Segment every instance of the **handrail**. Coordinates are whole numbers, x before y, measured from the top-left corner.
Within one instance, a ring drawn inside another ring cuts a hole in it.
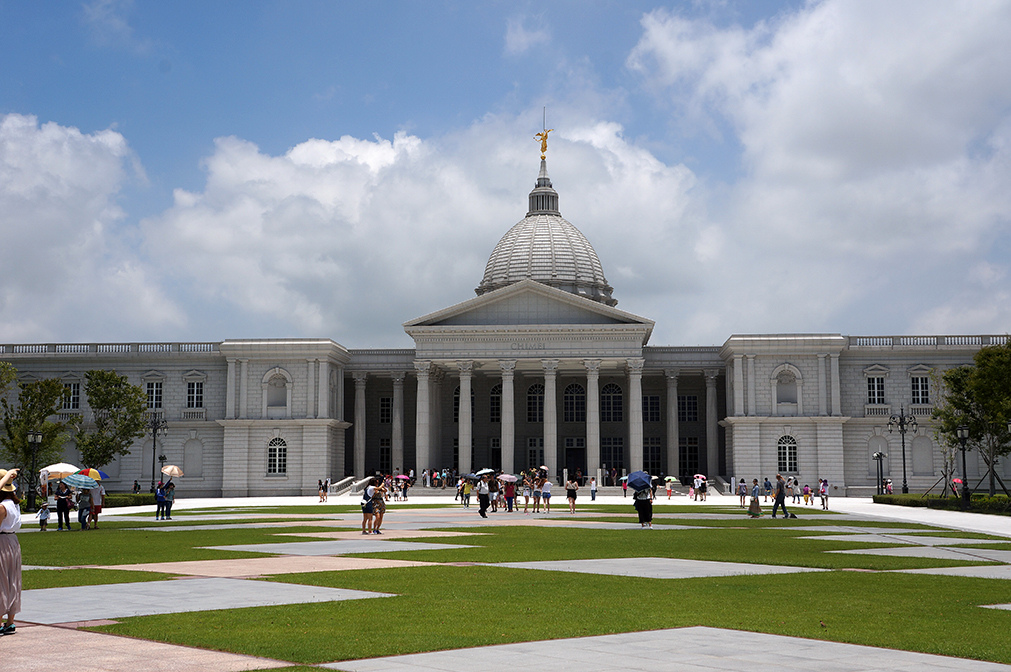
[[[354,476],[349,476],[336,483],[330,483],[328,494],[331,495],[338,496],[351,489],[354,482]]]

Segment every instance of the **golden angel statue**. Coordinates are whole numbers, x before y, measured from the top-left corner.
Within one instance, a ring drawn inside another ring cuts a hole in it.
[[[539,133],[534,136],[534,139],[540,141],[541,145],[541,160],[545,160],[545,154],[547,150],[547,146],[548,134],[555,129],[547,129]]]

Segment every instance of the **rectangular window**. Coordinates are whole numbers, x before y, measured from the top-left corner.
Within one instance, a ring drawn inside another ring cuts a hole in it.
[[[187,408],[192,409],[199,409],[204,407],[203,392],[203,382],[197,381],[195,382],[187,382]]]
[[[543,437],[530,437],[527,441],[528,451],[527,468],[537,468],[544,463],[544,446]]]
[[[146,386],[147,394],[147,409],[162,409],[162,395],[163,383],[159,381],[160,382],[148,382]]]
[[[699,418],[698,413],[698,395],[678,395],[678,422],[697,422]]]
[[[501,404],[502,402],[501,393],[497,394],[493,392],[490,397],[489,403],[490,417],[490,422],[495,423],[501,423]]]
[[[501,445],[501,439],[498,437],[493,437],[489,439],[490,459],[490,468],[497,469],[501,469],[502,456]]]
[[[63,410],[80,410],[80,383],[76,382],[63,384],[68,393],[68,396],[64,397],[63,406]]]
[[[379,438],[379,452],[380,464],[379,466],[381,473],[386,474],[392,473],[392,448],[391,439],[387,438]]]
[[[545,420],[543,414],[544,408],[544,397],[542,392],[538,393],[528,393],[527,398],[527,423],[541,423]]]
[[[679,437],[679,463],[678,467],[679,471],[678,476],[690,478],[699,471],[699,437]]]
[[[912,404],[926,405],[930,404],[929,397],[929,377],[911,377]]]
[[[660,395],[643,395],[643,422],[661,422],[661,416]]]
[[[662,471],[662,462],[661,439],[658,437],[645,437],[643,440],[643,449],[644,470],[651,475],[659,476]]]
[[[885,404],[885,377],[867,377],[868,389],[868,404]]]
[[[623,437],[601,437],[601,462],[609,469],[613,467],[621,470],[624,466],[623,441]]]
[[[393,401],[392,397],[381,397],[379,401],[379,420],[380,424],[392,424],[392,419]]]

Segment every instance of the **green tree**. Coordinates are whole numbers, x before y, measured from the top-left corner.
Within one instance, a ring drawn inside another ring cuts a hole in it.
[[[0,397],[5,396],[8,390],[13,387],[17,376],[17,371],[15,367],[8,362],[0,361]]]
[[[936,435],[942,444],[959,445],[956,435],[957,427],[964,425],[968,427],[970,435],[967,446],[978,451],[988,468],[990,495],[995,494],[996,465],[999,458],[1011,452],[1011,435],[1008,431],[1008,422],[1011,418],[1011,339],[1003,345],[982,347],[975,355],[973,365],[953,368],[943,373],[943,387],[939,402],[931,415],[938,423]]]
[[[67,393],[63,383],[56,378],[20,383],[17,401],[13,403],[5,397],[0,399],[4,431],[0,438],[0,455],[29,475],[34,461],[36,467],[42,466],[59,458],[62,446],[69,437],[67,423],[48,419],[59,413]],[[28,446],[27,435],[28,431],[39,431],[44,438],[37,448]],[[22,484],[34,482],[35,474],[27,479],[19,479]]]
[[[85,392],[94,417],[93,425],[79,428],[77,442],[84,466],[99,469],[118,457],[128,453],[135,439],[143,437],[145,432],[147,400],[145,391],[139,386],[131,384],[126,377],[112,371],[92,370],[85,373]]]

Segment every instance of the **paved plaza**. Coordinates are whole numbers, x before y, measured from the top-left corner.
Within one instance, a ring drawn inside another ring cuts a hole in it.
[[[78,629],[131,616],[389,597],[390,593],[341,589],[255,579],[286,574],[431,566],[438,563],[355,556],[372,553],[469,548],[480,545],[487,528],[515,526],[585,529],[637,529],[637,524],[598,520],[616,515],[581,510],[576,521],[566,513],[532,516],[499,513],[485,521],[467,509],[396,509],[388,518],[384,537],[364,537],[356,530],[289,532],[286,528],[307,525],[304,515],[201,513],[194,507],[306,504],[306,498],[287,500],[214,500],[182,503],[174,518],[184,523],[151,528],[167,534],[194,529],[277,528],[278,543],[220,545],[209,548],[250,553],[248,558],[109,565],[99,568],[173,575],[173,579],[25,591],[16,635],[0,638],[0,655],[5,669],[40,670],[52,668],[40,650],[73,649],[92,671],[129,672],[136,670],[255,670],[287,666],[292,662],[198,649]],[[798,669],[843,672],[869,670],[1011,670],[1011,666],[872,647],[708,627],[687,627],[610,635],[560,639],[319,664],[322,668],[368,672],[423,670],[453,672],[473,669],[475,659],[488,672],[565,669],[605,672],[635,668],[654,670]],[[895,571],[1011,581],[1011,521],[1000,517],[873,505],[865,500],[833,500],[833,505],[845,515],[832,515],[832,525],[782,528],[806,532],[795,543],[829,539],[867,544],[871,547],[826,552],[998,563]],[[831,571],[805,567],[651,557],[481,563],[481,565],[539,572],[572,572],[666,580]],[[699,505],[698,513],[667,516],[659,512],[654,530],[640,530],[643,535],[663,535],[665,530],[707,528],[677,523],[679,519],[715,520],[741,517],[712,509],[734,503],[731,498],[712,497],[709,505]],[[315,527],[354,527],[361,523],[359,514],[327,514],[310,523]],[[948,529],[954,536],[940,536],[907,525],[916,522]],[[972,546],[1001,546],[1002,540],[970,538],[981,533],[1009,540],[1007,550]],[[452,503],[452,497],[425,497],[424,503]],[[1011,610],[1011,604],[991,604],[992,609]],[[882,528],[867,523],[885,521],[895,523]],[[137,520],[109,514],[105,520]],[[812,511],[804,518],[828,517]],[[603,503],[629,503],[617,497]],[[459,538],[453,545],[438,541]]]

